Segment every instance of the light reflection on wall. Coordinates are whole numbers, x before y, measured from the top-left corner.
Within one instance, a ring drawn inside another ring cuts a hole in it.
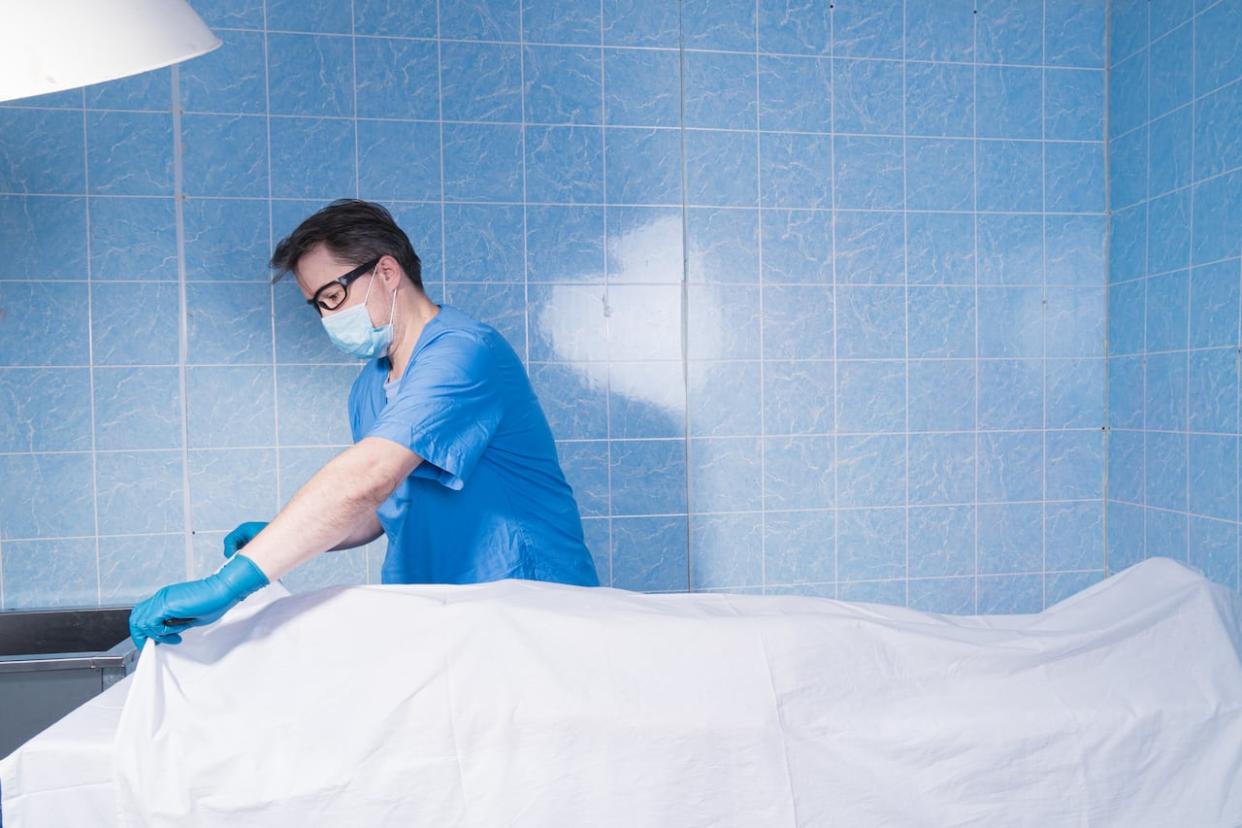
[[[536,359],[569,362],[590,391],[601,392],[610,381],[610,393],[651,405],[678,422],[684,416],[685,390],[680,371],[656,370],[651,362],[679,362],[683,359],[681,275],[683,271],[680,258],[668,253],[681,250],[682,222],[678,211],[650,211],[625,229],[609,228],[607,285],[559,284],[549,286],[539,307],[531,315],[533,339],[542,343]],[[705,326],[719,325],[721,314],[718,309],[696,308],[696,314],[703,312]],[[597,281],[599,273],[581,273],[580,282]],[[715,342],[708,331],[695,331]]]

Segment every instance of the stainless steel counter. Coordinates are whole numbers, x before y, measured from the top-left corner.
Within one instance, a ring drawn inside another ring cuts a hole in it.
[[[0,757],[5,755],[76,707],[121,679],[131,671],[138,654],[129,638],[128,625],[129,607],[78,609],[15,611],[0,612]]]

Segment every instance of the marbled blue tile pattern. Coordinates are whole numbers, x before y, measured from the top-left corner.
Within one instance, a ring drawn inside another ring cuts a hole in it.
[[[242,520],[267,518],[350,439],[343,404],[356,365],[333,350],[293,284],[268,285],[265,263],[273,243],[328,199],[349,195],[386,202],[421,253],[428,293],[495,324],[526,362],[584,516],[586,536],[605,584],[641,590],[741,589],[888,601],[947,612],[1037,609],[1103,576],[1107,335],[1130,339],[1134,364],[1112,393],[1140,411],[1153,385],[1203,401],[1162,411],[1208,436],[1236,435],[1237,371],[1222,378],[1224,358],[1194,360],[1185,372],[1138,364],[1146,328],[1212,354],[1236,346],[1237,275],[1209,257],[1233,248],[1201,226],[1230,226],[1233,178],[1151,207],[1151,233],[1139,170],[1112,175],[1133,216],[1113,236],[1132,279],[1151,258],[1179,270],[1189,326],[1143,317],[1144,294],[1107,289],[1104,155],[1105,89],[1124,123],[1129,78],[1182,68],[1159,93],[1166,126],[1114,144],[1114,161],[1197,140],[1220,157],[1170,153],[1165,190],[1188,187],[1190,174],[1226,172],[1239,147],[1227,130],[1178,118],[1198,83],[1221,86],[1203,111],[1237,114],[1224,74],[1236,58],[1227,38],[1186,36],[1106,77],[1104,0],[851,0],[834,4],[756,0],[439,0],[195,0],[225,43],[221,50],[173,69],[0,109],[0,480],[0,606],[130,601],[164,581],[214,569],[222,535]],[[383,544],[321,558],[289,580],[299,588],[376,579]],[[1203,518],[1224,513],[1231,492],[1223,462],[1201,469],[1195,458],[1228,447],[1205,441],[1168,455],[1204,480]],[[1215,567],[1230,536],[1187,526],[1180,538],[1208,537]],[[1224,69],[1188,69],[1190,50],[1217,55]],[[1119,60],[1146,42],[1123,26]],[[1190,20],[1172,15],[1160,24],[1179,34]]]
[[[1108,285],[1109,345],[1108,552],[1112,570],[1156,554],[1187,561],[1214,581],[1239,590],[1242,559],[1239,537],[1242,419],[1239,374],[1242,369],[1242,264],[1238,230],[1242,200],[1242,148],[1236,127],[1242,111],[1242,2],[1113,3],[1109,109],[1112,182],[1112,238]]]

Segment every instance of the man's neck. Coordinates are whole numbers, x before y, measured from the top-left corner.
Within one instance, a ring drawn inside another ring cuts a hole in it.
[[[394,327],[394,340],[389,352],[390,364],[389,380],[397,379],[403,375],[422,332],[426,325],[440,310],[439,306],[429,300],[425,294],[416,289],[408,290],[404,289],[398,292],[398,305]]]

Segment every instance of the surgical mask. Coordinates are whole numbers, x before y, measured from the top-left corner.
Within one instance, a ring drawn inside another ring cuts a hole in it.
[[[368,360],[386,352],[393,339],[392,321],[395,310],[395,290],[392,296],[389,323],[379,327],[373,327],[367,308],[367,300],[377,278],[372,274],[370,284],[363,302],[343,311],[322,317],[321,321],[331,341],[342,351],[359,359]]]

